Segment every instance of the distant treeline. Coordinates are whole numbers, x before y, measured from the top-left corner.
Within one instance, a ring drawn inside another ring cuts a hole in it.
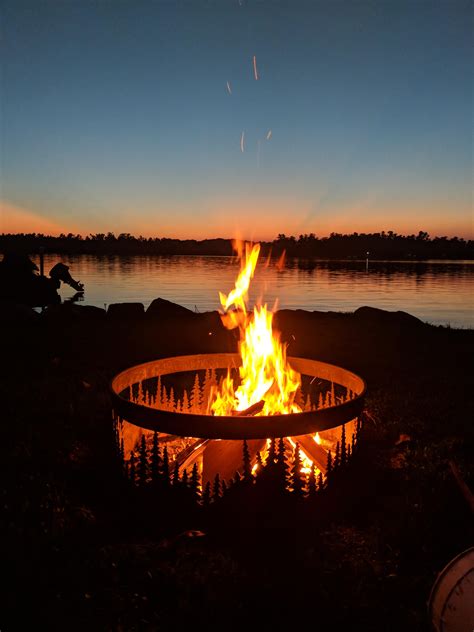
[[[373,259],[474,259],[474,241],[455,237],[449,238],[444,236],[431,238],[426,232],[421,231],[416,235],[400,235],[392,231],[376,233],[356,233],[348,234],[332,233],[327,237],[318,237],[313,233],[301,235],[297,237],[280,234],[273,242],[262,242],[262,251],[264,255],[280,256],[284,250],[289,257],[329,259],[363,259],[368,256]],[[229,256],[233,254],[232,240],[228,239],[183,240],[163,238],[136,237],[128,233],[115,234],[111,232],[92,234],[85,237],[73,234],[62,234],[56,237],[37,233],[25,234],[0,234],[0,252],[19,252],[36,255],[42,247],[47,252],[61,254],[126,255],[216,255]]]

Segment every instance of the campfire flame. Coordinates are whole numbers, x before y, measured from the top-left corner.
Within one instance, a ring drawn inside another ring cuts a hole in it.
[[[240,337],[239,348],[242,364],[239,369],[240,383],[236,389],[230,370],[220,387],[215,387],[210,394],[210,412],[217,416],[231,415],[243,411],[263,401],[263,407],[255,414],[264,416],[271,415],[297,413],[303,410],[295,403],[295,396],[301,385],[301,376],[287,362],[286,345],[281,342],[279,333],[273,329],[273,312],[265,305],[256,305],[249,314],[247,307],[248,290],[254,274],[260,252],[260,245],[236,242],[235,246],[241,262],[241,269],[236,281],[234,289],[227,295],[220,293],[220,299],[224,312],[221,316],[224,324],[228,329],[239,328]]]

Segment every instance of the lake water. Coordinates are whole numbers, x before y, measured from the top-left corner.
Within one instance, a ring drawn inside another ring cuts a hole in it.
[[[474,329],[474,262],[386,262],[372,261],[366,268],[366,261],[287,261],[283,270],[277,270],[273,262],[268,268],[263,263],[258,265],[250,293],[251,303],[262,295],[270,306],[278,299],[279,308],[351,312],[364,304],[388,310],[404,310],[430,323]],[[219,290],[227,294],[232,288],[240,266],[235,259],[224,257],[185,256],[163,257],[156,256],[102,257],[88,255],[72,256],[46,255],[45,260],[45,273],[59,260],[69,265],[72,276],[86,285],[82,304],[102,307],[115,302],[142,302],[146,307],[154,298],[161,297],[180,304],[193,310],[205,311],[219,309]],[[70,298],[75,292],[68,286],[62,286],[61,293],[64,300]],[[32,257],[39,264],[38,257]]]

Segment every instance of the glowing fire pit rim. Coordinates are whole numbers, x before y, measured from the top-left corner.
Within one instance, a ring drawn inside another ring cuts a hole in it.
[[[116,375],[111,381],[110,385],[113,407],[115,415],[133,424],[146,429],[185,437],[189,436],[206,439],[263,439],[312,434],[339,426],[359,416],[363,410],[366,384],[361,377],[350,371],[341,367],[320,361],[303,358],[288,357],[290,364],[298,371],[306,375],[312,375],[338,383],[356,393],[353,399],[334,406],[290,415],[256,416],[217,416],[189,413],[180,413],[157,409],[127,400],[119,395],[130,385],[148,379],[169,374],[216,368],[238,367],[240,363],[240,355],[235,353],[212,353],[170,357],[151,361],[130,367]]]

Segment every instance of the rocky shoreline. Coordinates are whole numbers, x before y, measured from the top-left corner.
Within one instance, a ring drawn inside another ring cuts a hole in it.
[[[217,312],[199,314],[157,298],[145,312],[142,304],[111,304],[107,310],[74,304],[54,305],[40,314],[28,307],[3,303],[0,308],[3,337],[1,357],[2,445],[3,561],[8,587],[3,595],[2,616],[6,630],[24,629],[32,623],[44,629],[172,630],[206,621],[206,629],[264,625],[317,624],[323,629],[342,626],[355,630],[428,630],[426,603],[435,576],[449,560],[472,543],[472,518],[449,468],[449,460],[457,464],[467,484],[474,488],[473,373],[474,331],[430,326],[403,312],[386,312],[364,306],[350,314],[282,310],[274,318],[290,354],[338,364],[363,376],[368,384],[366,436],[359,464],[339,494],[336,509],[321,518],[305,508],[284,519],[275,514],[244,529],[246,506],[225,529],[195,513],[177,518],[151,504],[144,520],[142,500],[125,495],[114,479],[110,429],[109,379],[118,371],[133,364],[171,355],[234,351],[237,339],[223,327]],[[191,537],[197,528],[206,536]],[[302,602],[312,606],[300,611]]]

